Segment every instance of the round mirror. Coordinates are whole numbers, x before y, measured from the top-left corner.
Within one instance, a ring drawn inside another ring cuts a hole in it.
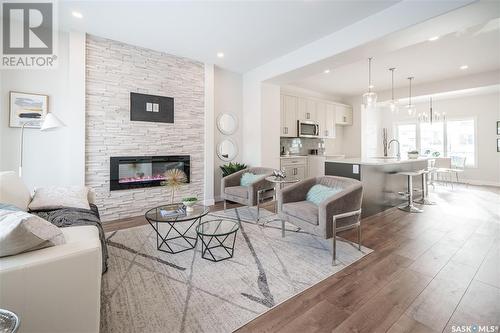
[[[231,161],[237,156],[238,152],[238,148],[236,144],[233,140],[229,139],[225,139],[219,143],[217,147],[217,153],[219,158],[224,161]]]
[[[220,132],[225,135],[229,135],[233,134],[237,130],[238,124],[237,118],[232,114],[226,113],[221,113],[217,118],[217,126]]]

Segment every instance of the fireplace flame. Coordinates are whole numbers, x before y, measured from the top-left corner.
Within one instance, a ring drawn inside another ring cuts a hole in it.
[[[165,180],[165,176],[162,174],[156,174],[158,175],[148,176],[144,176],[128,177],[124,177],[119,179],[119,183],[126,183],[143,182],[150,181]]]

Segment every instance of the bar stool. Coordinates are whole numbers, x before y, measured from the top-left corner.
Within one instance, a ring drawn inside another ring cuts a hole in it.
[[[428,199],[428,182],[427,184],[428,179],[427,178],[430,173],[432,170],[427,169],[423,171],[421,175],[422,183],[422,190],[421,188],[422,195],[420,199],[414,202],[420,204],[425,205],[435,205],[436,203]]]
[[[398,175],[402,175],[407,176],[408,182],[408,201],[406,206],[398,206],[398,209],[408,212],[413,213],[420,213],[424,211],[418,208],[413,205],[413,177],[422,175],[424,171],[425,170],[418,170],[416,171],[405,171],[397,172]]]

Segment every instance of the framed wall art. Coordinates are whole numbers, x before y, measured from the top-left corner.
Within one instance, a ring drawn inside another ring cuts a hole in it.
[[[42,120],[48,112],[48,96],[46,95],[11,91],[9,96],[10,114],[10,118],[9,127],[23,127],[24,124],[26,128],[39,128]]]

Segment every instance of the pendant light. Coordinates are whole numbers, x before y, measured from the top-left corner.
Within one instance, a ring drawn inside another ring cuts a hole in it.
[[[424,112],[419,114],[418,117],[419,122],[434,124],[432,123],[435,122],[442,120],[444,121],[446,118],[444,111],[441,115],[439,112],[434,112],[433,107],[432,101],[432,97],[430,97],[430,100],[429,113]]]
[[[411,95],[412,79],[413,81],[414,77],[408,77],[409,83],[409,101],[407,106],[406,107],[409,115],[414,115],[416,110],[416,108],[411,102]]]
[[[391,100],[389,103],[389,107],[391,111],[391,113],[397,113],[399,110],[399,103],[394,97],[394,74],[395,68],[391,68],[389,69],[391,72]]]
[[[373,107],[376,105],[377,99],[377,94],[375,93],[370,90],[374,87],[371,83],[371,67],[372,57],[368,58],[369,65],[368,82],[369,83],[368,88],[368,92],[366,92],[363,96],[363,103],[366,108]]]

